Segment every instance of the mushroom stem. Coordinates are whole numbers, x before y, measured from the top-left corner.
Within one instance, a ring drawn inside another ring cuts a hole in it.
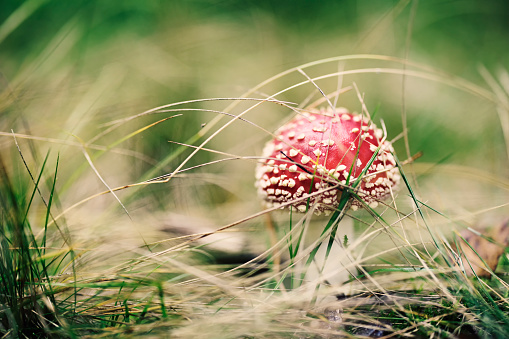
[[[349,218],[345,218],[340,222],[340,226],[329,249],[328,246],[328,238],[322,242],[319,249],[316,253],[314,259],[307,269],[305,277],[305,283],[309,292],[316,293],[318,287],[322,289],[324,285],[336,286],[340,286],[348,280],[351,274],[349,267],[352,265],[351,256],[351,249],[344,245],[345,235],[349,243],[354,237],[354,226],[353,219]],[[315,231],[319,231],[318,226]],[[317,237],[311,237],[314,239]]]
[[[275,274],[280,273],[281,257],[280,252],[277,248],[278,238],[276,228],[274,223],[270,211],[264,215],[266,220],[265,223],[266,229],[268,233],[270,242],[270,248],[272,249],[273,265],[273,270]]]

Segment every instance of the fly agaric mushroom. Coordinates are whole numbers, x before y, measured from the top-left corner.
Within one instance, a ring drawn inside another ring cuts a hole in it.
[[[323,212],[327,215],[338,206],[341,189],[355,182],[376,153],[375,159],[364,173],[361,181],[355,189],[355,193],[373,209],[377,206],[379,200],[389,196],[392,188],[398,184],[400,177],[393,154],[392,144],[383,139],[383,131],[375,126],[367,117],[351,113],[343,108],[333,110],[329,108],[300,114],[276,131],[276,137],[265,145],[262,156],[264,160],[257,165],[256,174],[256,184],[260,196],[265,200],[267,207],[277,207],[284,203],[295,201],[285,206],[292,206],[300,212],[305,212],[308,206],[316,205],[315,213],[319,214]],[[351,207],[354,211],[363,204],[356,200],[351,202]],[[308,199],[298,199],[308,196]],[[320,191],[324,193],[313,194]]]

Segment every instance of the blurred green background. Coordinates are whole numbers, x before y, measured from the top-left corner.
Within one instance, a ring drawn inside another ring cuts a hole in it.
[[[509,1],[383,1],[361,0],[329,1],[200,1],[196,0],[154,1],[39,1],[24,1],[2,1],[0,5],[0,69],[1,75],[0,130],[79,143],[94,140],[96,145],[108,146],[136,130],[169,115],[148,116],[125,123],[114,132],[93,140],[112,121],[128,117],[158,106],[186,100],[222,97],[236,97],[275,74],[304,63],[334,56],[354,54],[381,54],[403,58],[435,68],[489,89],[478,68],[483,65],[494,76],[509,67]],[[507,162],[501,129],[494,105],[479,97],[431,81],[408,78],[403,92],[401,76],[368,74],[345,77],[344,86],[357,84],[370,110],[380,107],[378,115],[385,120],[391,138],[402,132],[401,112],[404,98],[407,112],[411,153],[424,151],[423,161],[431,163],[485,164],[487,171],[503,175]],[[202,113],[185,115],[157,125],[121,144],[121,149],[137,153],[127,156],[114,153],[97,160],[100,171],[112,187],[134,182],[155,166],[154,176],[171,172],[191,150],[165,162],[165,158],[179,148],[168,140],[185,142],[215,115]],[[43,141],[27,141],[21,148],[32,147],[41,156],[50,148],[58,151],[65,161],[61,174],[60,189],[76,195],[69,200],[76,201],[104,189],[84,160],[79,148]],[[179,200],[164,186],[150,187],[150,206],[175,208],[190,195],[209,203],[215,199],[224,202],[249,190],[249,199],[255,196],[250,165],[231,175],[222,166],[218,171],[224,180],[222,193],[191,193],[190,188]],[[242,130],[226,130],[211,147],[245,155],[257,155],[267,137],[264,133],[245,141]],[[275,106],[249,118],[272,131],[291,112]],[[386,66],[382,61],[355,60],[345,63],[345,69]],[[354,110],[361,110],[356,94],[351,90],[340,103]],[[302,103],[309,88],[285,94],[281,99]],[[303,79],[301,75],[276,81],[271,90],[281,89]],[[17,155],[10,136],[1,138],[2,152]],[[337,71],[337,62],[309,72],[315,76]],[[199,164],[215,158],[209,154],[202,154],[188,164]],[[208,105],[200,103],[191,106],[222,109],[228,104],[219,102]],[[407,157],[404,145],[400,140],[395,145],[402,158]],[[323,87],[332,92],[334,83]],[[402,64],[390,64],[394,68],[402,68]],[[41,164],[34,156],[32,164]],[[235,185],[242,178],[243,186]]]

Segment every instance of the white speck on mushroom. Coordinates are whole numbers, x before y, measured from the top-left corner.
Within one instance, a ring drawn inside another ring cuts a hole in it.
[[[288,187],[292,188],[295,187],[296,183],[294,179],[288,179]]]
[[[375,152],[377,148],[378,147],[373,144],[370,144],[370,150],[371,152]]]
[[[321,133],[323,133],[328,130],[327,129],[325,126],[315,126],[314,128],[313,126],[313,131]]]
[[[356,163],[358,167],[362,166],[362,161],[359,159],[358,158]]]
[[[276,184],[279,182],[280,178],[278,177],[271,177],[270,180],[271,183],[275,185]]]
[[[273,195],[275,191],[275,189],[273,188],[268,188],[267,191],[268,194]]]
[[[310,160],[311,162],[311,158],[309,156],[303,155],[301,161],[302,164],[305,164],[309,162]]]
[[[316,145],[317,141],[315,140],[310,140],[308,144],[308,145],[312,147]]]
[[[280,195],[282,191],[280,190],[282,189],[276,189],[275,191],[275,195]]]
[[[279,169],[284,171],[285,169],[286,171],[287,164],[285,163],[286,164],[281,164],[279,165]]]
[[[291,139],[291,138],[295,137],[295,131],[290,131],[287,136]]]
[[[327,204],[331,204],[332,202],[332,200],[328,198],[324,199],[323,198],[323,203]]]
[[[352,128],[351,133],[355,133],[359,132],[359,129],[357,128]]]
[[[391,153],[387,153],[386,160],[394,164],[395,164],[395,160],[392,154]]]
[[[321,155],[322,154],[321,150],[317,149],[312,152],[317,156],[317,157]]]
[[[337,172],[338,171],[342,171],[346,169],[347,167],[344,165],[342,164],[336,167]]]
[[[298,168],[297,165],[292,165],[289,167],[289,171],[292,172],[296,172]]]
[[[297,208],[299,211],[299,212],[304,213],[306,210],[306,206],[304,205],[298,205]]]
[[[358,115],[354,115],[353,117],[353,121],[356,122],[360,122],[361,120],[360,116]]]
[[[341,119],[342,119],[346,121],[351,119],[350,115],[346,114],[342,114]]]
[[[304,133],[300,134],[297,138],[299,140],[303,140],[305,138],[305,134]]]
[[[289,155],[292,157],[296,156],[296,154],[297,156],[299,152],[297,150],[293,149],[292,148],[289,152]]]
[[[279,144],[275,146],[275,150],[279,151],[283,149],[283,144]]]
[[[298,177],[298,180],[303,181],[308,179],[307,175],[303,173],[300,173]]]
[[[273,169],[273,173],[276,174],[280,173],[279,172],[279,168],[277,167],[276,167]]]

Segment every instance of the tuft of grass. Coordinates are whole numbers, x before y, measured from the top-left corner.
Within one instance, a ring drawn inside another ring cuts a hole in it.
[[[55,185],[58,163],[56,164],[55,175],[49,183],[49,196],[46,200],[41,194],[40,186],[47,160],[47,156],[36,178],[32,177],[33,188],[28,185],[32,181],[26,176],[15,184],[9,174],[2,158],[0,158],[0,198],[2,210],[0,225],[0,245],[1,251],[0,274],[0,303],[2,310],[0,317],[1,331],[5,337],[44,337],[66,325],[60,321],[56,307],[55,290],[53,285],[54,277],[58,272],[60,267],[74,255],[70,251],[64,252],[53,249],[54,244],[48,240],[47,228],[51,215],[51,207],[54,202]],[[38,238],[34,235],[29,215],[34,199],[43,199],[47,209],[44,215],[39,221],[42,226],[42,236]]]

